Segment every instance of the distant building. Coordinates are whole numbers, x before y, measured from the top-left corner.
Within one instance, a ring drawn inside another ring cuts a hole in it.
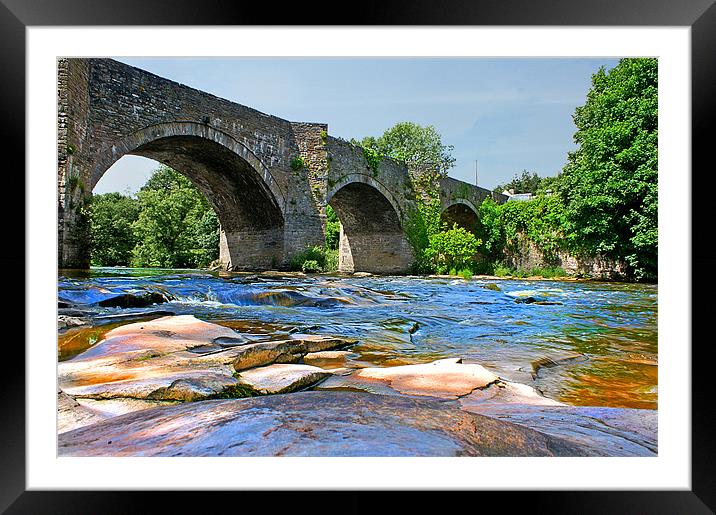
[[[533,198],[533,193],[523,193],[515,194],[513,189],[503,191],[503,194],[508,196],[507,201],[527,201]]]

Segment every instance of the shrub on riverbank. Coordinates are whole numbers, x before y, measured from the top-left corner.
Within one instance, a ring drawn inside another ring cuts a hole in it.
[[[320,246],[313,246],[295,254],[291,259],[289,268],[293,271],[301,271],[310,273],[327,272],[333,272],[337,270],[338,266],[338,250],[330,249]]]
[[[478,250],[481,241],[476,238],[474,234],[455,224],[451,229],[443,230],[429,236],[429,243],[425,255],[434,272],[443,274],[449,271],[468,271]]]

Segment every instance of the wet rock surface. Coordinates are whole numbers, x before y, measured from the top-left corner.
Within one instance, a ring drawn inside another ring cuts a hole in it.
[[[359,369],[347,378],[338,378],[326,384],[325,388],[345,386],[360,389],[364,385],[368,391],[379,391],[384,392],[387,387],[401,394],[428,396],[449,399],[456,399],[461,396],[467,395],[476,389],[484,388],[498,380],[498,376],[477,364],[463,364],[461,358],[451,358],[438,360],[427,364],[386,367],[372,367]]]
[[[293,392],[311,386],[332,375],[330,372],[314,366],[295,364],[276,364],[257,368],[244,371],[236,376],[240,385],[246,386],[260,394],[279,394]]]
[[[226,389],[237,386],[236,371],[276,362],[296,362],[309,352],[344,346],[349,343],[342,339],[310,335],[292,335],[292,339],[226,347],[214,343],[216,339],[234,338],[238,335],[232,329],[199,320],[189,314],[124,325],[113,329],[106,333],[103,340],[81,354],[58,365],[58,381],[63,391],[71,396],[90,399],[110,399],[125,398],[157,400],[194,401],[223,394]],[[206,350],[209,345],[208,352],[192,352],[196,348]]]
[[[622,408],[568,406],[564,405],[544,406],[495,402],[491,403],[478,403],[461,400],[464,409],[500,420],[512,422],[570,441],[594,455],[601,456],[657,456],[657,433],[658,411],[648,410]]]
[[[130,413],[59,435],[59,456],[433,456],[583,456],[591,453],[568,441],[543,434],[528,428],[460,410],[454,402],[432,399],[344,392],[301,392],[290,394],[242,399],[202,401]]]
[[[81,427],[89,425],[105,420],[109,416],[103,416],[102,414],[91,409],[80,405],[74,398],[59,390],[57,398],[58,413],[57,418],[58,433],[63,433]]]

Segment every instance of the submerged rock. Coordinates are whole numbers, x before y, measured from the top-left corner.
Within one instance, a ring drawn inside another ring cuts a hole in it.
[[[339,297],[311,297],[295,291],[287,290],[283,291],[269,291],[251,295],[250,300],[256,304],[262,304],[275,305],[289,307],[335,307],[353,303],[350,299]]]
[[[455,403],[431,399],[344,392],[301,392],[288,395],[278,395],[245,399],[213,400],[145,410],[117,417],[59,435],[59,456],[402,456],[582,456],[592,454],[573,443],[514,424],[459,410]]]
[[[168,301],[167,295],[153,290],[148,292],[136,293],[121,293],[102,300],[96,303],[98,305],[104,307],[114,307],[127,308],[144,307],[155,304],[164,303]]]
[[[324,351],[308,353],[303,358],[303,362],[306,364],[320,367],[324,369],[331,370],[339,369],[344,370],[347,360],[351,357],[357,357],[360,355],[347,351],[342,351]]]

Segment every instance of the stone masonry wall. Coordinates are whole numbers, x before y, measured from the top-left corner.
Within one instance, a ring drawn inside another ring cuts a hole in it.
[[[535,268],[552,267],[562,267],[568,275],[607,279],[619,279],[625,275],[625,269],[624,264],[602,256],[595,256],[577,257],[565,251],[558,251],[555,256],[546,257],[535,244],[523,236],[519,240],[514,251],[506,252],[505,259],[507,266],[515,269],[530,270]]]

